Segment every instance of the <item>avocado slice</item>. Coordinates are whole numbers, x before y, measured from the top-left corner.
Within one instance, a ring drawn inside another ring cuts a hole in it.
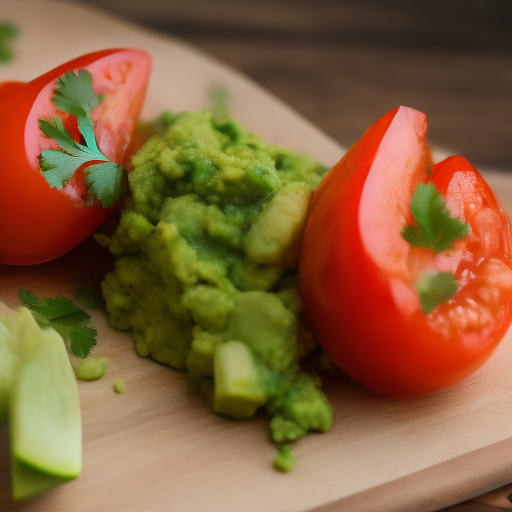
[[[214,358],[214,411],[239,419],[245,419],[253,416],[257,408],[266,402],[266,395],[264,386],[260,378],[257,366],[250,348],[242,342],[233,340],[216,346]]]

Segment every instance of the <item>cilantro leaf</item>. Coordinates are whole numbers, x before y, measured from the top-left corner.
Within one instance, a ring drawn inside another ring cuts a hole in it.
[[[71,342],[71,349],[74,355],[82,358],[86,358],[89,354],[91,350],[96,344],[95,337],[97,333],[94,329],[83,329],[79,330],[75,329],[71,330],[69,334]]]
[[[451,216],[444,199],[435,187],[433,183],[419,184],[411,200],[410,210],[419,227],[409,226],[405,226],[401,232],[401,236],[411,245],[415,247],[422,247],[432,249],[436,254],[452,247],[455,240],[464,238],[468,232],[469,226],[460,222],[460,220]]]
[[[61,148],[68,153],[76,156],[77,151],[79,150],[78,145],[74,140],[68,130],[64,126],[60,117],[55,118],[39,119],[38,124],[40,129],[45,136],[56,141]]]
[[[419,293],[419,298],[422,311],[427,314],[432,312],[438,306],[452,297],[458,289],[458,283],[452,273],[448,272],[441,272],[432,274],[425,271],[420,274],[416,286]]]
[[[44,176],[49,185],[53,188],[61,188],[66,185],[69,180],[78,169],[78,168],[89,160],[86,158],[75,157],[63,152],[52,150],[43,150],[39,158],[40,169],[44,172]]]
[[[102,99],[94,91],[92,87],[93,78],[90,72],[82,68],[76,74],[72,71],[62,75],[58,80],[56,89],[54,93],[53,102],[58,109],[69,114],[79,117],[89,117],[93,109],[99,105]]]
[[[62,296],[50,298],[39,299],[32,293],[20,288],[18,296],[23,305],[29,309],[40,327],[51,327],[56,331],[66,340],[70,341],[71,352],[76,355],[82,358],[86,358],[90,351],[96,344],[96,339],[97,331],[91,324],[91,318],[89,314],[84,311],[70,300]]]
[[[97,145],[95,136],[94,131],[94,124],[91,118],[89,117],[78,117],[78,124],[79,130],[83,137],[87,147],[91,152],[95,154],[104,156],[99,149]],[[107,157],[103,157],[104,160],[108,161]]]
[[[18,28],[11,23],[0,23],[0,62],[8,62],[12,60],[14,56],[14,54],[11,49],[7,45],[8,41],[18,36]]]
[[[123,175],[124,170],[123,166],[114,162],[103,163],[92,165],[87,168],[87,173],[85,181],[90,193],[98,197],[104,207],[108,207],[113,206],[121,194]]]
[[[39,119],[39,127],[45,136],[56,141],[60,150],[43,150],[39,156],[39,167],[49,185],[54,188],[63,188],[79,168],[85,166],[86,177],[85,181],[90,197],[86,205],[94,204],[94,196],[98,199],[104,207],[110,207],[119,199],[122,189],[123,176],[124,170],[123,166],[111,161],[98,148],[94,131],[94,122],[89,114],[100,104],[103,98],[97,95],[92,88],[93,79],[91,73],[81,67],[77,74],[73,71],[63,74],[58,80],[54,93],[53,102],[58,109],[77,118],[78,129],[85,145],[74,140],[70,132],[66,129],[60,116],[48,119]]]

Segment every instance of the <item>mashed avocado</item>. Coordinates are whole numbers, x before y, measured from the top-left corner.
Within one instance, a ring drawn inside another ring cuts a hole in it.
[[[132,329],[137,352],[178,369],[185,369],[204,387],[213,386],[213,409],[236,418],[248,418],[263,404],[271,416],[272,437],[278,443],[294,441],[311,429],[325,431],[332,427],[332,410],[320,387],[320,380],[300,370],[299,361],[315,348],[313,337],[301,321],[301,304],[297,291],[297,261],[299,245],[312,192],[327,170],[309,157],[267,144],[242,129],[233,121],[216,122],[209,111],[181,113],[169,120],[166,131],[152,136],[133,159],[133,169],[129,176],[130,195],[108,248],[117,258],[114,270],[105,278],[103,289],[111,325],[119,329]]]

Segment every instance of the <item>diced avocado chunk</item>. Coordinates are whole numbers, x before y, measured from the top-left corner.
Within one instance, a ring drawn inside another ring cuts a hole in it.
[[[13,466],[13,494],[16,499],[24,499],[53,487],[65,480],[76,478],[81,472],[81,427],[80,410],[77,385],[62,338],[53,329],[44,329],[40,334],[33,347],[21,363],[13,383],[11,406],[11,447]]]
[[[259,356],[271,370],[285,370],[296,360],[296,350],[295,346],[297,323],[296,317],[291,313],[275,295],[268,293],[255,291],[253,292],[240,292],[237,296],[234,309],[228,325],[229,338],[244,342]]]
[[[245,344],[234,340],[218,345],[215,350],[214,363],[214,411],[240,419],[245,419],[253,416],[257,408],[266,403],[266,396],[253,355],[250,350]]]
[[[290,183],[275,196],[257,217],[251,227],[245,239],[244,249],[249,258],[255,262],[262,264],[286,266],[295,267],[297,261],[301,237],[303,231],[312,194],[311,188],[302,183]]]

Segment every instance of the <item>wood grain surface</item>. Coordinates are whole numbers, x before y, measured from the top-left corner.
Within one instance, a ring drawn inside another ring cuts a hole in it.
[[[100,7],[116,14],[181,38],[236,68],[275,94],[345,147],[351,146],[377,118],[398,105],[407,105],[428,113],[430,142],[450,149],[465,156],[478,166],[512,170],[512,3],[508,0],[385,0],[189,0],[185,2],[154,0],[74,0]]]
[[[510,334],[488,364],[473,377],[453,389],[415,400],[398,402],[373,395],[338,375],[326,380],[326,391],[336,408],[336,426],[329,434],[308,437],[297,445],[298,467],[293,475],[277,475],[268,469],[274,451],[267,438],[267,421],[263,415],[250,422],[237,422],[211,414],[184,374],[136,356],[128,335],[110,330],[101,314],[94,314],[101,331],[100,354],[109,357],[109,374],[98,383],[80,383],[84,422],[84,473],[81,478],[42,498],[19,506],[10,503],[6,432],[0,432],[0,510],[46,512],[173,510],[274,510],[279,511],[436,510],[512,482],[510,423],[512,380],[508,371],[512,351]],[[162,30],[172,30],[204,50],[235,66],[279,95],[340,142],[349,145],[380,115],[401,102],[429,112],[431,139],[491,167],[512,168],[510,137],[510,34],[498,23],[481,30],[469,46],[457,44],[479,20],[467,17],[453,35],[442,18],[438,28],[444,45],[428,44],[429,32],[423,29],[424,45],[401,46],[399,36],[387,40],[382,26],[413,39],[424,23],[411,24],[411,12],[379,8],[377,1],[368,15],[369,2],[319,2],[322,17],[305,2],[261,2],[253,17],[230,1],[185,3],[153,2],[162,10],[152,17],[151,2],[145,4],[140,18]],[[21,60],[0,71],[0,78],[26,78],[77,53],[120,44],[147,47],[155,56],[155,78],[144,114],[149,117],[165,106],[174,110],[206,107],[208,87],[221,83],[231,88],[234,114],[247,126],[272,141],[311,152],[328,164],[341,157],[342,149],[270,97],[231,72],[172,41],[168,41],[82,10],[79,27],[62,25],[72,11],[64,8],[50,12],[39,2],[0,0],[0,17],[30,4],[24,15],[25,31],[15,46],[21,57],[31,59],[29,67]],[[85,268],[101,274],[109,259],[90,242],[61,260],[31,269],[0,267],[0,298],[14,303],[16,289],[21,285],[43,295],[62,293],[70,296],[85,277]],[[504,506],[505,488],[461,506],[468,510],[491,510]],[[512,212],[512,184],[508,176],[492,173],[487,175]],[[127,382],[127,395],[115,395],[110,386],[118,374]],[[130,15],[137,5],[126,0],[122,13]],[[340,22],[345,33],[336,35]],[[68,45],[57,45],[60,36]],[[508,11],[503,6],[503,25]],[[437,18],[429,16],[427,26]]]

